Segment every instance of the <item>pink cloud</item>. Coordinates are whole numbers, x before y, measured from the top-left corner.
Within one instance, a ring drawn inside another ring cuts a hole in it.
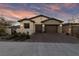
[[[62,16],[70,16],[72,15],[68,13],[63,11],[62,7],[61,7],[61,4],[54,4],[49,6],[51,9],[51,11],[56,13]],[[62,4],[62,6],[66,7],[67,8],[76,7],[76,4],[69,3],[66,3]],[[50,9],[49,8],[49,10],[50,10]]]
[[[14,17],[21,18],[28,17],[26,18],[32,17],[37,15],[37,13],[32,11],[26,10],[13,10],[4,8],[0,8],[0,14],[8,16],[13,16]]]
[[[61,11],[61,6],[60,8],[59,4],[55,4],[48,6],[52,9],[51,10],[58,12]]]
[[[28,17],[26,18],[32,17],[37,15],[37,13],[33,11],[29,10],[13,10],[9,8],[6,7],[9,7],[8,4],[0,4],[0,15],[4,15],[14,17],[21,18]]]

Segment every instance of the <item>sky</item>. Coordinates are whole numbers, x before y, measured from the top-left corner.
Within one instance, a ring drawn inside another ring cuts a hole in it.
[[[71,19],[71,18],[76,16],[77,17],[79,18],[78,14],[79,16],[79,4],[77,3],[1,3],[0,6],[0,15],[3,15],[15,18],[19,18],[19,19],[23,18],[27,17],[25,18],[30,18],[35,16],[38,15],[43,15],[48,16],[53,18],[57,18],[58,19],[67,21],[67,20]]]

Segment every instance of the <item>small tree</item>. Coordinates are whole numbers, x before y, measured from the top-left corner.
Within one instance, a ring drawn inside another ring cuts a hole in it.
[[[9,25],[9,22],[8,24],[2,16],[0,19],[0,35],[2,35],[6,33],[5,31],[6,29]]]

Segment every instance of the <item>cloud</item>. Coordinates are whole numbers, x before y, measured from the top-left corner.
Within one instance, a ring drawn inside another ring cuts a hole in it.
[[[59,16],[58,17],[66,19],[72,16],[72,14],[70,13],[72,13],[71,9],[72,7],[74,11],[75,10],[77,10],[73,8],[75,7],[78,7],[78,5],[74,3],[60,3],[62,4],[57,3],[51,4],[52,3],[48,4],[0,4],[0,14],[2,14],[8,16],[20,18],[24,18],[25,17],[29,18],[35,16],[39,14],[43,14],[51,17],[55,16]],[[69,12],[67,11],[70,10]]]
[[[65,8],[73,8],[77,6],[77,4],[75,3],[65,3],[63,4]]]
[[[18,8],[14,9],[16,8],[8,4],[0,4],[0,15],[11,16],[12,17],[21,18],[28,17],[26,18],[32,17],[37,15],[37,12],[30,10],[27,9],[27,10],[20,8],[19,10]]]
[[[36,15],[37,15],[37,13],[29,10],[12,10],[4,8],[0,8],[0,14],[2,15],[11,16],[19,18],[21,18],[28,17],[26,18],[32,17]]]
[[[63,16],[67,16],[65,15],[69,16],[71,15],[71,14],[63,10],[62,6],[66,7],[64,8],[69,8],[76,7],[76,4],[69,3],[66,3],[62,4],[52,4],[48,7],[50,7],[50,9],[47,9],[50,11],[51,9],[51,12],[63,15]]]
[[[59,4],[52,4],[54,5],[50,5],[50,8],[54,11],[58,12],[61,11],[61,6],[60,8]]]
[[[36,13],[28,10],[18,10],[20,11],[16,10],[18,11],[13,11],[11,12],[12,16],[19,17],[17,18],[22,18],[26,17],[29,18],[34,16],[37,15]]]

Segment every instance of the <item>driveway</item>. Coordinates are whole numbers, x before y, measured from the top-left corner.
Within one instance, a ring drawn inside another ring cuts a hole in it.
[[[36,34],[31,37],[31,39],[27,40],[25,41],[27,42],[0,42],[0,56],[79,56],[79,42],[78,44],[79,40],[77,38],[70,36],[69,36],[62,34],[47,34],[41,33],[43,34]]]
[[[79,39],[75,37],[68,35],[55,33],[54,34],[46,33],[40,33],[32,35],[31,39],[27,40],[29,42],[42,42],[55,43],[79,43]]]

